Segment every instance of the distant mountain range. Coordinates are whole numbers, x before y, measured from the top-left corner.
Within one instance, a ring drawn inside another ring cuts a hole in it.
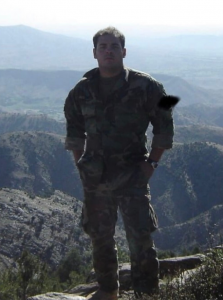
[[[223,36],[205,35],[182,35],[166,38],[147,39],[145,36],[135,42],[130,39],[132,44],[128,44],[128,37],[126,37],[127,56],[125,59],[125,64],[130,67],[151,73],[160,73],[178,76],[194,84],[213,89],[222,89],[222,70],[220,66],[223,64]],[[79,70],[83,71],[95,67],[97,64],[93,58],[92,51],[93,46],[92,41],[55,34],[49,33],[22,25],[17,26],[10,26],[0,27],[0,68],[5,69],[14,68],[18,69],[59,70]]]
[[[72,69],[81,70],[88,68],[89,64],[93,67],[92,50],[92,46],[89,41],[45,32],[27,26],[20,25],[16,26],[9,26],[4,27],[0,26],[0,46],[1,50],[0,59],[0,68],[39,69],[49,69],[47,70],[56,69]]]
[[[84,72],[78,71],[45,71],[23,70],[9,69],[11,70],[0,70],[0,109],[13,112],[19,112],[45,114],[52,116],[54,118],[64,120],[63,111],[64,102],[70,89],[82,78]],[[163,83],[167,93],[178,96],[182,99],[176,109],[177,116],[176,122],[182,125],[199,123],[207,125],[210,118],[212,118],[210,125],[217,125],[213,117],[215,111],[219,116],[221,109],[218,105],[223,105],[222,94],[220,90],[214,91],[195,86],[178,77],[160,74],[150,74],[155,78]],[[190,108],[178,110],[181,107],[200,103],[200,106],[190,106]],[[217,123],[221,124],[221,115]],[[209,108],[211,107],[218,106],[218,108]],[[208,115],[212,110],[210,117]],[[202,117],[204,113],[206,117]]]

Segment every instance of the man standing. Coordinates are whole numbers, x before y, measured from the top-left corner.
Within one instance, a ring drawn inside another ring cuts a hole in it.
[[[66,100],[64,109],[67,123],[66,149],[73,151],[75,161],[79,171],[84,191],[84,200],[82,218],[84,230],[91,237],[93,248],[93,263],[100,289],[88,299],[101,300],[116,300],[119,286],[117,251],[114,239],[115,228],[118,207],[120,208],[125,228],[130,251],[132,285],[136,295],[151,294],[158,291],[158,283],[159,263],[151,234],[157,227],[157,219],[150,202],[150,196],[148,182],[157,166],[164,151],[172,147],[173,135],[172,109],[163,109],[159,107],[159,101],[166,95],[162,85],[149,75],[123,66],[123,59],[126,55],[124,35],[114,27],[108,27],[96,33],[93,39],[94,46],[93,53],[98,63],[98,67],[86,73],[83,77],[70,92]],[[150,154],[148,151],[146,133],[149,123],[153,125],[153,137]]]

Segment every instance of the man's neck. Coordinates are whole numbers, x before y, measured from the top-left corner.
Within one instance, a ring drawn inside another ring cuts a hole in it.
[[[101,68],[99,67],[100,76],[103,78],[109,78],[114,77],[118,75],[122,72],[124,67],[122,65],[122,67],[117,69],[116,67],[116,69],[106,68]]]

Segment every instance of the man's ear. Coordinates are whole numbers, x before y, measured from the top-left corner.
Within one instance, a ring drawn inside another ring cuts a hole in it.
[[[126,48],[123,48],[123,58],[127,57],[126,56]]]
[[[93,55],[95,59],[97,58],[96,55],[96,50],[97,49],[93,48]]]

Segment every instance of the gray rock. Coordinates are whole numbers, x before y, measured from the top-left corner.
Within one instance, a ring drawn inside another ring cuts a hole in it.
[[[196,254],[198,255],[194,255],[182,257],[167,258],[167,259],[160,260],[160,278],[162,278],[166,275],[175,275],[180,272],[182,272],[186,270],[190,270],[195,268],[202,264],[203,263],[205,259],[205,255],[201,254]]]
[[[119,276],[120,286],[120,290],[129,290],[131,287],[131,267],[130,263],[124,263],[119,265]],[[94,270],[92,270],[86,280],[87,285],[88,284],[96,282],[96,278]]]
[[[20,257],[24,247],[31,253],[43,258],[51,267],[56,268],[64,257],[74,248],[85,250],[89,243],[88,237],[84,234],[80,224],[80,219],[82,202],[71,196],[65,194],[60,191],[56,191],[49,198],[33,197],[22,191],[4,188],[0,190],[0,246],[0,271],[9,268],[13,263],[15,258]]]
[[[92,293],[98,289],[98,283],[96,282],[91,282],[93,283],[85,284],[81,284],[71,289],[65,291],[66,293],[79,295],[82,296],[86,296]]]
[[[85,297],[74,295],[62,293],[56,293],[53,292],[45,294],[29,297],[27,300],[82,300],[86,299]]]

